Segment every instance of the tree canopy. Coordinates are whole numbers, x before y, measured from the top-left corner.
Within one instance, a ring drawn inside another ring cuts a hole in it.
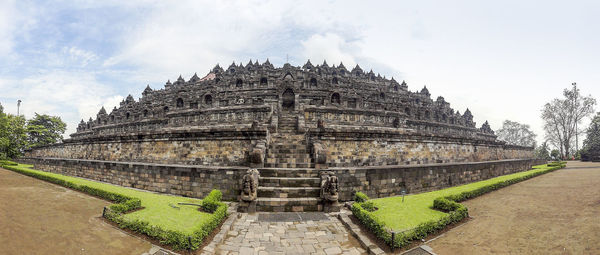
[[[532,131],[529,125],[525,124],[521,124],[515,121],[505,120],[501,129],[497,130],[496,132],[498,139],[506,142],[506,143],[515,145],[535,147],[536,143],[535,139],[537,135]]]
[[[542,118],[544,122],[545,138],[552,145],[558,148],[561,158],[567,158],[572,154],[575,135],[581,131],[577,129],[583,119],[594,113],[594,107],[597,101],[590,95],[586,96],[582,96],[576,84],[573,82],[571,89],[564,89],[563,94],[563,98],[556,98],[545,104],[542,110]]]
[[[66,130],[66,124],[62,121],[60,117],[54,116],[50,116],[45,114],[41,115],[35,112],[35,117],[27,121],[27,133],[28,137],[29,145],[33,147],[38,146],[56,143],[61,141],[62,135]]]
[[[544,159],[549,160],[551,159],[550,153],[550,149],[548,143],[549,142],[545,142],[536,148],[535,153],[536,158]]]
[[[5,113],[0,103],[0,159],[9,158],[14,158],[20,156],[24,150],[33,146],[37,146],[55,143],[61,141],[62,134],[66,131],[66,124],[58,117],[46,115],[41,115],[36,113],[34,118],[27,121],[24,116],[18,116]]]
[[[587,130],[587,136],[583,143],[583,147],[581,153],[582,160],[600,160],[600,113],[597,113],[593,119]]]
[[[16,116],[11,114],[7,114],[3,112],[3,108],[0,104],[0,158],[13,158],[20,155],[27,146],[27,135],[25,131],[25,124],[26,122],[24,116]]]

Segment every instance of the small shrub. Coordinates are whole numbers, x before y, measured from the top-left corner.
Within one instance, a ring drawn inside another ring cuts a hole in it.
[[[366,201],[361,204],[362,208],[369,212],[373,212],[377,210],[373,201]]]
[[[358,203],[366,202],[370,198],[367,195],[362,192],[359,191],[355,193],[354,197],[354,201]]]
[[[216,210],[222,203],[221,201],[222,195],[221,191],[217,189],[213,190],[203,199],[202,204],[202,208],[205,212],[214,213]]]

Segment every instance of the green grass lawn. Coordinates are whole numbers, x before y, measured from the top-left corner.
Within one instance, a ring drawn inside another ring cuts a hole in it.
[[[198,206],[182,205],[176,205],[181,202],[201,204],[202,200],[198,199],[167,195],[132,189],[114,185],[84,179],[31,169],[32,165],[19,164],[17,167],[22,170],[62,179],[80,185],[84,185],[140,199],[143,209],[131,213],[125,214],[125,218],[129,220],[140,220],[148,222],[151,225],[157,226],[167,230],[179,231],[185,234],[191,234],[207,221],[211,214],[198,211]],[[173,208],[169,204],[179,207],[180,209]]]
[[[440,219],[447,214],[437,210],[432,209],[434,199],[477,189],[497,182],[524,176],[536,172],[543,171],[548,168],[546,165],[534,166],[532,170],[506,175],[486,180],[468,184],[430,192],[405,196],[404,203],[401,196],[390,197],[377,199],[372,200],[379,209],[372,213],[384,222],[386,226],[395,231],[401,231],[416,228],[419,224]]]

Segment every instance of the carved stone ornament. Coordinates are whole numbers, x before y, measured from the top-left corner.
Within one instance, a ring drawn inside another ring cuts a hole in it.
[[[337,202],[338,200],[338,179],[335,175],[333,171],[323,171],[320,173],[321,181],[321,198],[328,202]]]
[[[241,197],[240,197],[242,201],[249,202],[256,200],[257,196],[259,173],[257,169],[249,169],[243,177],[242,180],[242,187]]]

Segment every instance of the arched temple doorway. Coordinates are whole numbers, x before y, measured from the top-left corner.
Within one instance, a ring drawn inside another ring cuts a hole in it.
[[[283,110],[289,111],[293,111],[294,110],[295,102],[295,95],[292,89],[290,88],[289,88],[285,90],[282,95],[282,106]]]

